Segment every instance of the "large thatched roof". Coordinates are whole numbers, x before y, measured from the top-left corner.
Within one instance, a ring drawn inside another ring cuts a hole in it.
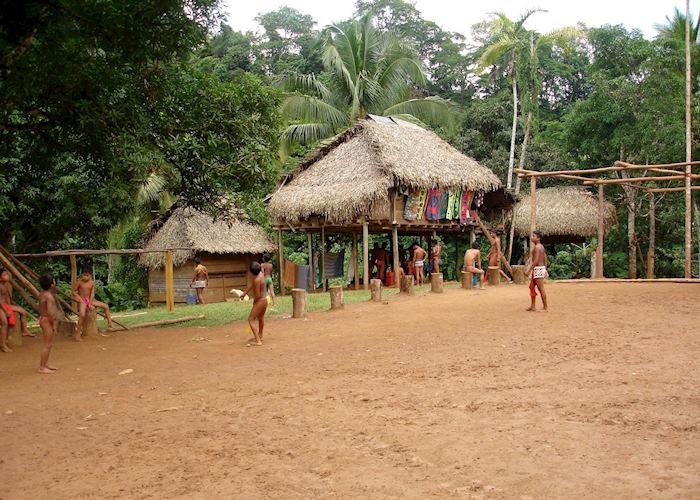
[[[271,196],[269,206],[273,218],[280,221],[295,222],[313,215],[323,216],[332,221],[342,223],[370,211],[374,203],[387,201],[389,187],[399,184],[415,187],[493,191],[501,187],[501,182],[492,171],[459,152],[433,132],[401,120],[375,117],[360,121],[325,145],[303,163],[298,170],[288,175],[276,193]]]
[[[537,228],[546,236],[559,236],[590,237],[597,235],[598,211],[598,200],[584,188],[576,187],[555,187],[537,189]],[[531,200],[530,195],[523,195],[514,207],[514,221],[516,233],[521,236],[528,235],[530,230]],[[606,231],[616,223],[615,207],[609,202],[605,202],[605,225]]]
[[[173,252],[174,266],[180,266],[199,252],[206,252],[216,254],[256,254],[275,251],[275,247],[261,227],[246,222],[236,221],[213,220],[211,216],[189,208],[177,208],[168,219],[150,240],[144,249],[184,248],[187,250],[177,250]],[[163,266],[164,257],[162,253],[145,253],[140,255],[140,264],[152,269],[156,269]]]

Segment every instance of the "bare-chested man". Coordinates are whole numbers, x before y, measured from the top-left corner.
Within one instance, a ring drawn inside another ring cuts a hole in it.
[[[440,271],[441,256],[442,248],[439,242],[437,239],[431,250],[431,257],[433,265],[433,273],[439,273]]]
[[[492,268],[498,267],[499,274],[505,278],[509,283],[512,281],[500,267],[500,265],[502,254],[500,237],[497,233],[490,231],[488,240],[489,239],[491,246],[487,257],[489,269],[485,272],[484,281],[488,283],[488,276]]]
[[[484,272],[481,268],[482,266],[481,262],[480,245],[475,241],[471,244],[471,248],[466,251],[464,256],[465,264],[465,271],[478,275],[479,285],[479,289],[484,289]]]
[[[110,313],[109,306],[105,303],[95,300],[95,284],[92,278],[90,267],[83,268],[81,279],[73,286],[72,290],[74,298],[78,303],[79,307],[79,319],[75,329],[74,338],[75,341],[82,341],[82,331],[86,316],[88,311],[97,308],[103,309],[105,317],[108,323],[108,327],[111,331],[113,327],[112,319]]]
[[[413,264],[417,287],[418,286],[422,285],[424,280],[424,267],[425,261],[429,254],[416,243],[413,244],[412,249],[411,260]]]
[[[39,283],[42,289],[39,298],[39,324],[42,330],[43,344],[40,359],[40,364],[38,372],[42,374],[50,374],[58,369],[49,364],[49,357],[53,344],[57,321],[56,304],[54,294],[56,284],[54,279],[50,273],[39,277]]]
[[[386,249],[386,243],[383,243],[381,247],[377,244],[374,245],[372,257],[374,261],[377,268],[377,278],[384,281],[385,277],[386,270],[389,259],[388,253]]]
[[[546,264],[547,266],[547,259],[544,247],[541,243],[542,233],[539,231],[534,231],[531,236],[533,247],[531,254],[531,261],[530,266],[525,273],[531,276],[530,287],[531,306],[526,311],[536,311],[536,298],[537,294],[536,289],[539,290],[543,306],[543,310],[548,311],[547,298],[544,287],[544,280],[547,275]]]
[[[208,271],[206,267],[201,264],[201,260],[196,256],[193,260],[195,264],[192,280],[190,286],[194,285],[197,295],[196,304],[204,304],[203,292],[208,284]]]
[[[262,262],[261,266],[264,276],[266,288],[268,293],[271,298],[271,305],[275,305],[275,296],[273,280],[272,276],[273,270],[273,266],[271,262],[271,258],[270,254],[265,253],[262,258],[263,262]]]
[[[15,316],[18,315],[20,319],[21,331],[22,337],[35,337],[35,335],[28,332],[27,327],[27,314],[25,309],[17,305],[12,303],[12,299],[10,291],[10,272],[2,268],[0,271],[0,306],[4,311],[8,321],[8,326],[14,326],[16,322]]]
[[[248,322],[254,336],[254,342],[247,345],[261,346],[263,341],[264,317],[268,305],[267,298],[267,290],[264,277],[260,263],[253,261],[250,265],[249,270],[253,276],[253,280],[251,284],[244,292],[241,296],[241,300],[252,292],[253,298],[253,305],[248,318]]]

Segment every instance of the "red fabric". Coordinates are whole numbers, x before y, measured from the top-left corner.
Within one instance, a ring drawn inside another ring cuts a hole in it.
[[[9,304],[2,304],[2,308],[3,308],[6,314],[8,321],[8,325],[11,327],[15,325],[16,323],[16,319],[14,310],[13,310]]]

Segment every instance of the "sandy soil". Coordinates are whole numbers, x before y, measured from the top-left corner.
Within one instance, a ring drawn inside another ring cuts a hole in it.
[[[445,294],[391,297],[386,304],[367,303],[350,306],[344,311],[312,314],[308,320],[270,320],[264,348],[247,348],[243,324],[214,328],[152,330],[90,339],[82,344],[59,341],[52,360],[61,370],[53,375],[35,375],[39,344],[33,340],[10,355],[0,355],[0,497],[4,500],[47,498],[429,498],[700,498],[700,314],[700,287],[688,284],[554,284],[549,287],[552,312],[526,313],[527,288],[512,286],[478,292],[447,290]],[[130,367],[134,373],[117,375]]]

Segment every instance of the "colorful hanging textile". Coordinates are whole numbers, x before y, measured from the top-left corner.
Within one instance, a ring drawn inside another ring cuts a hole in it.
[[[448,204],[447,208],[446,219],[451,220],[459,219],[460,209],[461,195],[461,191],[457,190],[458,191],[450,191],[448,194]]]
[[[440,208],[441,196],[439,190],[434,188],[428,189],[426,206],[425,213],[425,219],[430,221],[434,221],[439,220],[439,212]]]
[[[479,208],[483,205],[484,201],[484,192],[485,191],[481,190],[476,193],[475,200],[475,208]]]
[[[450,192],[446,191],[441,194],[440,208],[439,211],[439,219],[443,220],[447,218],[447,214],[449,197],[449,193]]]
[[[407,197],[404,212],[404,219],[409,220],[418,220],[422,217],[427,193],[425,189],[411,189]]]
[[[290,261],[285,259],[284,264],[285,264],[284,275],[284,283],[286,287],[295,288],[297,285],[296,279],[297,273],[297,265]]]
[[[323,271],[324,279],[342,277],[343,275],[344,254],[345,250],[344,249],[339,253],[334,253],[326,252],[323,259],[324,267]]]
[[[467,191],[465,190],[462,194],[460,208],[460,222],[463,224],[471,223],[472,219],[471,220],[470,208],[471,204],[474,194],[472,191]]]

